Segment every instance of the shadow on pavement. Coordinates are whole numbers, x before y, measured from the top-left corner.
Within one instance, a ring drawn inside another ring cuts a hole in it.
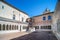
[[[33,32],[29,34],[19,37],[11,39],[12,40],[57,40],[57,39],[54,34],[50,31],[37,31]]]

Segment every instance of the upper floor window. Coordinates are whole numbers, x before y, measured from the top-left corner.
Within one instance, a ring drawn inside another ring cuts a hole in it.
[[[4,9],[4,6],[2,4],[2,9]]]
[[[13,20],[15,20],[15,15],[13,15]]]
[[[21,17],[20,13],[19,15],[19,19]]]
[[[15,12],[14,10],[13,13]]]
[[[19,16],[21,16],[20,13]]]
[[[48,16],[48,20],[51,20],[52,19],[50,15]]]
[[[46,17],[43,17],[43,20],[46,20]]]
[[[22,16],[22,23],[24,19]]]

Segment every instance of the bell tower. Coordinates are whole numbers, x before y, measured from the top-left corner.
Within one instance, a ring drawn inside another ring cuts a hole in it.
[[[51,12],[50,11],[47,7],[43,13],[44,14]]]

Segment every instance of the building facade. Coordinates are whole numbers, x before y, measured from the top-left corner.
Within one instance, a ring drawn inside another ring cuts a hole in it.
[[[53,24],[52,27],[53,25],[52,29],[56,36],[57,36],[58,40],[60,40],[60,0],[58,0],[56,5],[54,14],[53,15]]]
[[[49,8],[48,10],[47,8],[43,13],[42,15],[35,16],[31,19],[33,19],[33,27],[35,27],[35,29],[47,29],[51,30],[52,24],[52,17],[54,12],[50,12]]]
[[[27,18],[29,18],[28,14],[27,14],[24,12],[18,9],[13,6],[2,0],[1,2],[0,0],[0,34],[8,33],[13,32],[14,32],[26,31],[26,29],[27,25],[28,27],[28,23],[26,21]]]

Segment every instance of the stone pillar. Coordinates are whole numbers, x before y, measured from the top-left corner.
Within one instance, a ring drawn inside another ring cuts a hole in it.
[[[40,25],[39,28],[40,30]]]
[[[1,24],[1,29],[3,32],[3,24]]]
[[[5,26],[5,31],[6,29],[6,24]]]

